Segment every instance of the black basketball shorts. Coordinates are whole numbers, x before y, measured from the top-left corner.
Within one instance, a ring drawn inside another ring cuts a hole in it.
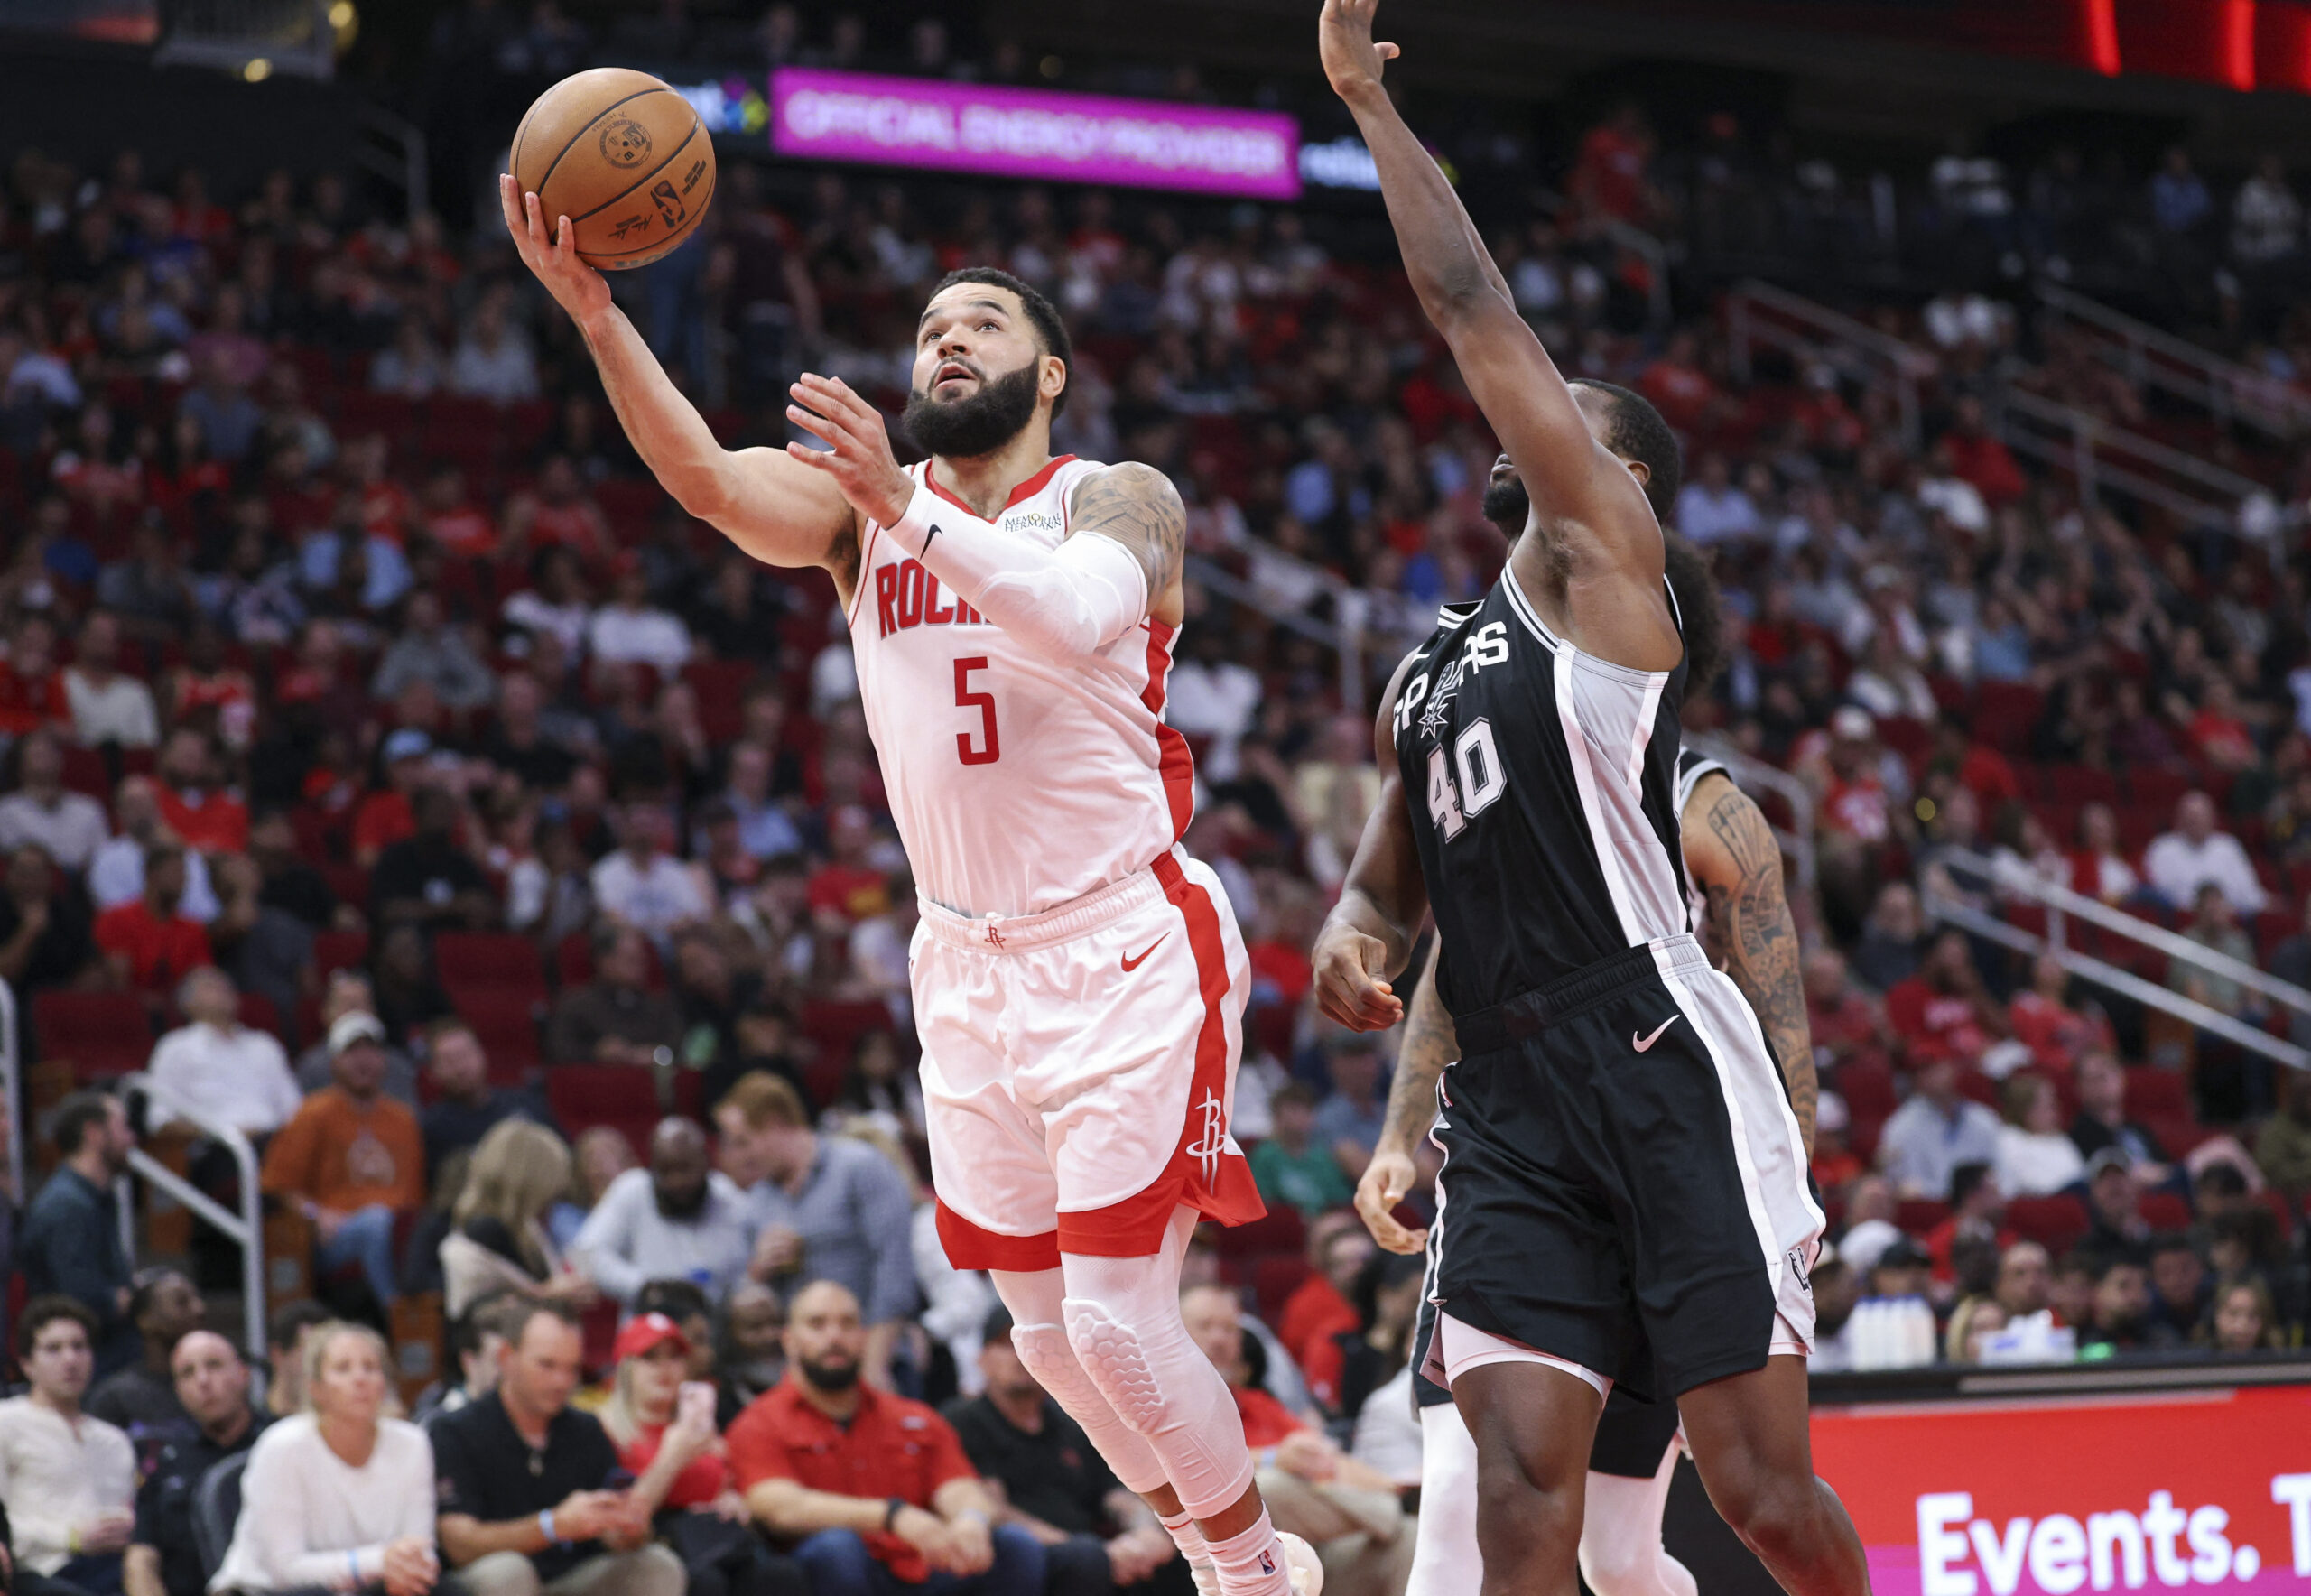
[[[1438,1185],[1431,1302],[1462,1324],[1604,1376],[1638,1398],[1667,1400],[1714,1379],[1759,1369],[1775,1350],[1810,1354],[1814,1314],[1808,1276],[1825,1222],[1812,1193],[1799,1127],[1754,1014],[1730,979],[1715,970],[1690,934],[1629,950],[1546,988],[1455,1020],[1462,1057],[1443,1073],[1434,1139],[1446,1155]]]

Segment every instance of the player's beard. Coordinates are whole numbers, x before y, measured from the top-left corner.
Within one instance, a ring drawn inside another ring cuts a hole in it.
[[[1529,516],[1529,497],[1520,478],[1511,477],[1488,482],[1480,505],[1480,515],[1513,541],[1523,532]]]
[[[938,401],[923,391],[912,391],[903,418],[904,430],[915,445],[931,454],[948,459],[971,459],[989,455],[1018,435],[1032,419],[1038,397],[1039,362],[1032,361],[1016,370],[995,378],[983,378],[979,391],[957,401]]]

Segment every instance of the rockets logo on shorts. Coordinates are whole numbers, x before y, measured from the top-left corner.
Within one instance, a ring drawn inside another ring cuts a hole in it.
[[[1207,1090],[1204,1098],[1193,1112],[1201,1118],[1196,1139],[1189,1143],[1184,1149],[1189,1155],[1198,1160],[1208,1184],[1215,1178],[1219,1161],[1227,1151],[1227,1125],[1225,1106],[1216,1095]]]

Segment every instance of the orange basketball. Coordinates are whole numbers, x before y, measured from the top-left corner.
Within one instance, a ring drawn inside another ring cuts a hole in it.
[[[522,191],[538,193],[549,239],[562,215],[571,219],[579,256],[599,269],[627,269],[654,263],[680,245],[702,219],[715,188],[716,168],[710,135],[686,100],[653,75],[626,69],[599,68],[576,73],[549,88],[528,110],[513,137],[510,165]]]

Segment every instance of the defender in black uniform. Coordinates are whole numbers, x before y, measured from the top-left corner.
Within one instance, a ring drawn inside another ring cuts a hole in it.
[[[1801,1137],[1754,1014],[1688,932],[1672,776],[1685,661],[1655,509],[1674,495],[1675,441],[1641,399],[1600,384],[1567,385],[1520,316],[1453,192],[1380,88],[1383,63],[1397,52],[1371,40],[1372,0],[1326,0],[1319,34],[1325,68],[1372,151],[1409,277],[1527,491],[1532,515],[1496,589],[1479,604],[1452,609],[1391,682],[1375,734],[1385,788],[1314,955],[1321,1004],[1332,1017],[1364,1029],[1393,1025],[1404,1009],[1391,988],[1425,909],[1434,908],[1442,946],[1439,982],[1465,1054],[1443,1082],[1437,1341],[1454,1399],[1479,1445],[1484,1591],[1573,1591],[1584,1464],[1604,1394],[1613,1382],[1677,1397],[1697,1466],[1719,1511],[1788,1589],[1809,1596],[1868,1589],[1861,1546],[1834,1495],[1813,1477],[1805,1417],[1812,1300],[1805,1279],[1824,1221],[1809,1198]]]

